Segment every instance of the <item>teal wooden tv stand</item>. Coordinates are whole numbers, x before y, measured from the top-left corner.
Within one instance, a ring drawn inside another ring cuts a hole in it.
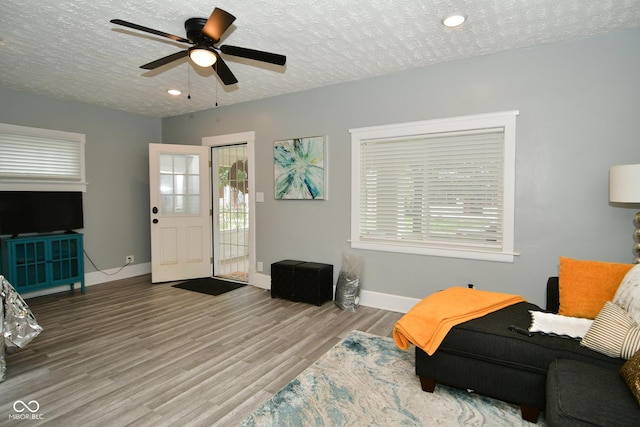
[[[74,232],[60,233],[3,238],[1,242],[2,264],[2,273],[20,294],[69,284],[71,290],[74,290],[75,284],[79,282],[81,286],[81,293],[85,291],[83,244],[83,234]]]

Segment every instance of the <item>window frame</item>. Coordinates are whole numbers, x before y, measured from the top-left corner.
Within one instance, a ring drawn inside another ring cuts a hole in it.
[[[519,114],[518,110],[507,111],[394,124],[350,129],[352,154],[351,171],[351,234],[350,243],[352,248],[360,249],[434,256],[504,262],[513,262],[515,254],[514,249],[515,220],[515,162],[516,140],[516,118]],[[375,241],[363,241],[360,235],[361,145],[367,141],[382,140],[433,134],[464,132],[492,128],[504,128],[503,165],[502,247],[498,250],[482,248],[465,247],[465,245],[452,245],[436,244],[432,242],[414,243]]]
[[[86,171],[85,148],[86,138],[84,134],[75,133],[49,129],[28,127],[10,124],[0,123],[0,154],[2,151],[3,135],[22,137],[32,137],[44,140],[48,139],[57,143],[68,144],[73,147],[72,151],[78,159],[77,168],[77,173],[72,176],[50,176],[39,174],[30,175],[26,173],[5,175],[0,172],[0,191],[77,191],[86,192]]]

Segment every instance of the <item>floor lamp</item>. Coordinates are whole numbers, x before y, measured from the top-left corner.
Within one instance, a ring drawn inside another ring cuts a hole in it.
[[[622,165],[612,166],[609,171],[609,201],[615,203],[631,203],[640,204],[640,164],[633,164],[631,165]],[[633,247],[634,259],[635,264],[640,263],[640,211],[634,216],[634,224],[636,227],[633,237],[635,242]]]

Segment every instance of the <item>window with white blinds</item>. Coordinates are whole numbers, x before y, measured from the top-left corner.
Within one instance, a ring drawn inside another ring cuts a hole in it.
[[[480,115],[351,130],[352,140],[352,247],[357,248],[509,262],[513,260],[513,236],[515,157],[515,117],[518,112],[510,112]]]
[[[74,133],[4,124],[0,124],[0,190],[82,191],[86,190],[84,153],[85,135]]]

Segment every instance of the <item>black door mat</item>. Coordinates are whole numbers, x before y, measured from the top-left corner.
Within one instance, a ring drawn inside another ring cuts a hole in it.
[[[220,295],[247,285],[247,284],[222,280],[210,277],[204,278],[193,279],[177,284],[171,286],[173,287],[213,295]]]

